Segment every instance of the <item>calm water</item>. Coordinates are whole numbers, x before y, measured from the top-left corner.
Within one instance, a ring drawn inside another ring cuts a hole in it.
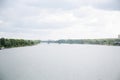
[[[78,45],[60,44],[62,45],[56,44],[42,44],[38,45],[29,47],[24,47],[8,49],[0,50],[0,80],[120,80],[120,47],[106,46],[86,45]]]

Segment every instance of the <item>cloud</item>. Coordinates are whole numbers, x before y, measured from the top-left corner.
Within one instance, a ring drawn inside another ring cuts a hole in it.
[[[63,38],[68,39],[74,38],[72,39],[83,38],[109,38],[113,37],[113,38],[117,37],[117,36],[119,33],[120,27],[119,29],[120,23],[119,24],[120,16],[120,12],[118,11],[110,11],[100,10],[90,7],[84,7],[73,11],[71,11],[74,16],[75,18],[76,16],[76,21],[71,26],[56,30],[51,32],[51,39],[54,38],[59,39]],[[87,14],[86,14],[85,15],[81,17],[81,13],[82,14],[83,14],[85,13],[89,13]],[[78,13],[77,15],[74,13]],[[78,17],[79,15],[80,17]],[[89,12],[86,12],[87,11]]]
[[[103,9],[114,10],[120,10],[120,4],[119,6],[120,1],[118,0],[56,0],[58,1],[54,0],[1,0],[1,2],[2,6],[6,8],[6,7],[10,7],[18,5],[22,5],[21,7],[24,5],[36,7],[43,8],[53,8],[57,9],[55,8],[59,9],[57,8],[68,9],[79,8],[79,7],[88,5],[91,6]]]
[[[0,20],[0,24],[4,23],[2,22],[4,21]]]
[[[89,6],[87,5],[91,6],[103,9],[114,10],[120,10],[120,6],[119,3],[120,1],[118,0],[58,0],[60,1],[52,0],[43,0],[45,1],[37,0],[33,0],[35,1],[30,1],[28,4],[27,1],[23,1],[23,2],[27,2],[25,3],[31,6],[34,6],[42,8],[58,8],[67,9],[71,9],[78,8],[82,6],[87,6],[85,5]]]
[[[0,36],[15,37],[20,36],[24,38],[29,38],[50,39],[54,38],[58,39],[63,38],[93,38],[97,37],[101,38],[106,37],[115,37],[112,35],[116,35],[119,34],[119,29],[120,23],[119,25],[120,18],[120,14],[118,2],[120,1],[116,0],[69,0],[58,0],[60,1],[52,0],[43,0],[45,1],[39,0],[15,0],[7,1],[9,0],[5,0],[1,3],[5,5],[0,6],[2,8],[0,12],[0,32],[2,32],[2,34]],[[17,36],[15,35],[16,33],[17,35]]]

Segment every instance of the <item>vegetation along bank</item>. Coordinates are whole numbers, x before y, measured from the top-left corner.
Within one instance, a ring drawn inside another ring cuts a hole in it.
[[[29,46],[34,45],[40,43],[40,40],[31,40],[17,39],[12,39],[0,38],[0,49],[7,48],[18,47],[25,46]]]
[[[109,39],[64,39],[53,41],[55,40],[43,41],[49,43],[53,43],[66,44],[90,44],[103,45],[109,45],[116,46],[120,46],[120,39],[116,38],[113,38]]]

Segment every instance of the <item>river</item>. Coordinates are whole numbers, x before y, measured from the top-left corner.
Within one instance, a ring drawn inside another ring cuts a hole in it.
[[[63,44],[40,44],[38,45],[25,47],[13,48],[8,49],[0,50],[0,80],[120,80],[120,47],[112,46],[105,46],[95,45],[91,45]]]

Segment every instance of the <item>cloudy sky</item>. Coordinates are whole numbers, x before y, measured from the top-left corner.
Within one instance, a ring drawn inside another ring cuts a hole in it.
[[[118,34],[120,34],[120,4],[119,6],[120,0],[0,0],[0,37],[15,38],[34,39],[40,39],[44,40],[53,39],[69,39],[98,38],[112,38],[117,37]]]

